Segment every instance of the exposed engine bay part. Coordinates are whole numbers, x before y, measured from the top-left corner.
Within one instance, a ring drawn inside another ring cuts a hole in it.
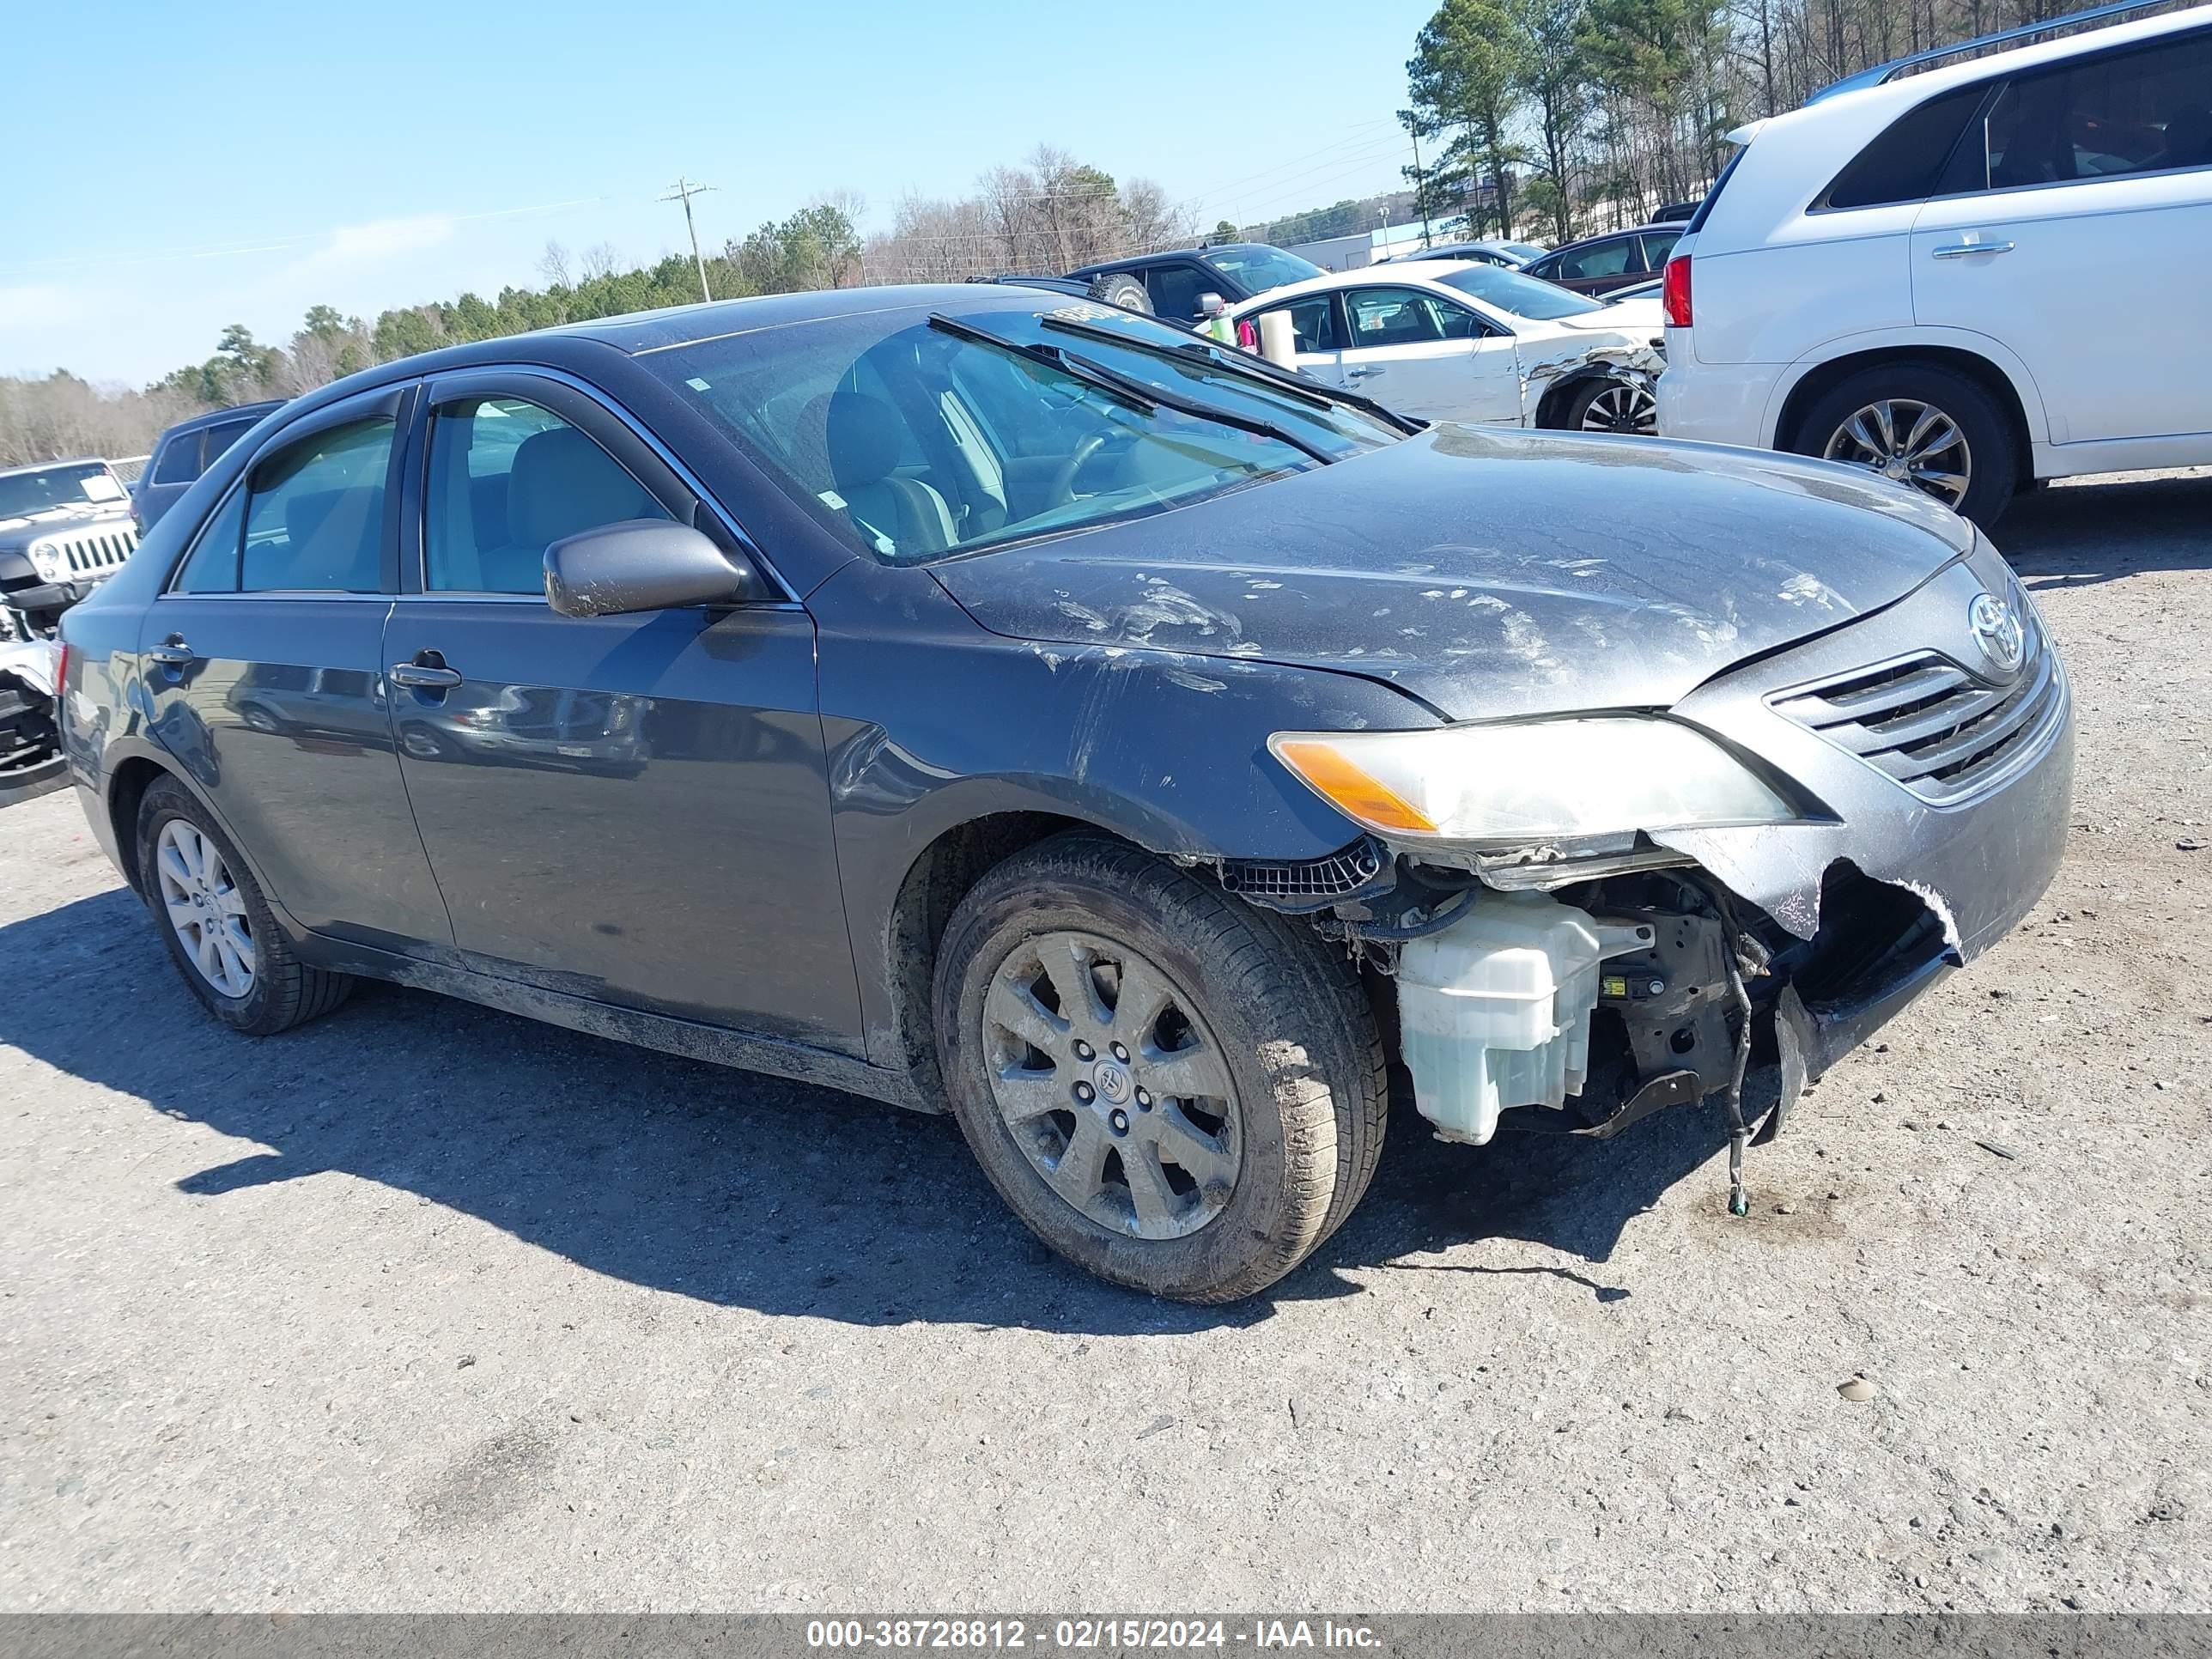
[[[1544,895],[1480,893],[1464,900],[1448,927],[1407,943],[1400,952],[1397,979],[1402,1052],[1414,1080],[1417,1106],[1445,1139],[1483,1145],[1495,1133],[1500,1112],[1509,1106],[1536,1105],[1562,1109],[1568,1096],[1582,1093],[1590,1065],[1590,1018],[1597,1005],[1601,965],[1606,959],[1650,949],[1656,932],[1649,921],[1609,924]]]

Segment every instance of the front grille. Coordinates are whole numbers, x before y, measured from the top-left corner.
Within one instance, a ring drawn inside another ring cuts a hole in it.
[[[2063,709],[2063,684],[2056,654],[2032,619],[2027,629],[2027,653],[2020,673],[2009,683],[1995,685],[1936,652],[1922,653],[1829,681],[1780,693],[1770,700],[1778,711],[1856,755],[1931,804],[1951,805],[1995,786],[2021,761],[2038,752]]]
[[[135,531],[128,525],[71,532],[44,538],[59,559],[66,576],[75,578],[88,575],[102,577],[111,574],[125,562],[137,544]]]

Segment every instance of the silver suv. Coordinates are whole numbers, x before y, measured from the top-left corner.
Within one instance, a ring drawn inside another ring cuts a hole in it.
[[[137,544],[127,490],[105,460],[82,459],[0,470],[0,642],[51,638],[61,613],[118,568]]]

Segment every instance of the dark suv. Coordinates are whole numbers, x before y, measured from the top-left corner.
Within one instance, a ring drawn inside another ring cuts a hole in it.
[[[1525,273],[1580,292],[1600,295],[1636,283],[1663,270],[1668,254],[1686,228],[1680,223],[1650,224],[1585,239],[1564,246],[1522,267]]]
[[[267,414],[283,405],[282,398],[219,410],[188,419],[167,428],[157,441],[133,496],[133,514],[142,537],[216,460]]]
[[[1178,320],[1200,317],[1201,296],[1212,292],[1231,305],[1273,289],[1324,274],[1321,266],[1272,245],[1240,243],[1158,252],[1089,265],[1069,273],[1071,278],[1093,283],[1109,276],[1124,274],[1143,283],[1152,310],[1160,317]]]

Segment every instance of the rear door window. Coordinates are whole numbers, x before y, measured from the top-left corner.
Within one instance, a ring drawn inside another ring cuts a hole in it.
[[[1626,274],[1640,268],[1636,261],[1636,238],[1622,237],[1557,257],[1554,269],[1541,274],[1561,280],[1598,278]]]
[[[155,485],[185,485],[196,479],[203,470],[201,457],[204,434],[198,430],[171,437],[163,447],[148,482]]]
[[[1286,314],[1291,322],[1297,352],[1310,354],[1340,350],[1342,343],[1338,329],[1333,297],[1322,293],[1282,306],[1271,307],[1261,314]]]
[[[1954,89],[1926,101],[1900,116],[1867,145],[1838,173],[1814,208],[1843,210],[1916,202],[1934,192],[1945,165],[1986,96],[1989,86],[1984,82]]]
[[[381,589],[384,509],[395,428],[392,419],[377,416],[316,433],[259,465],[250,481],[239,583],[240,592],[295,591],[375,592]]]

